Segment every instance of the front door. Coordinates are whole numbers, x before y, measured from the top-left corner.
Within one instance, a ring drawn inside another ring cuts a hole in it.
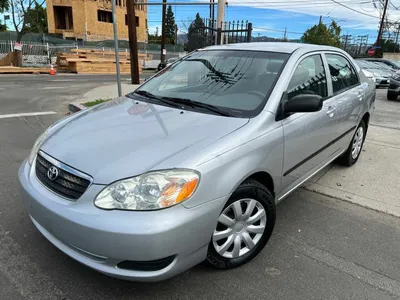
[[[320,95],[324,100],[323,107],[321,111],[309,113],[298,113],[292,114],[283,119],[282,122],[284,133],[284,156],[282,186],[282,190],[278,197],[282,197],[318,169],[330,159],[336,155],[335,149],[330,142],[333,140],[335,107],[333,99],[328,97],[331,93],[328,89],[325,66],[324,65],[321,54],[313,54],[302,58],[299,62],[294,71],[286,92],[284,96],[289,99],[299,94],[313,94]]]

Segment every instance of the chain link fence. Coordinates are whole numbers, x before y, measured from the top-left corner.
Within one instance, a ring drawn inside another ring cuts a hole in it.
[[[38,66],[43,66],[56,63],[57,53],[61,52],[66,53],[71,52],[72,49],[87,49],[101,51],[114,51],[113,47],[102,46],[105,44],[100,43],[93,45],[65,44],[51,45],[48,43],[27,42],[22,42],[22,48],[23,66],[29,66],[33,67]],[[152,59],[150,60],[143,61],[143,68],[148,69],[157,68],[157,67],[161,60],[161,50],[147,50],[147,44],[140,46],[139,48],[139,52],[151,55]],[[0,59],[6,56],[9,52],[13,50],[14,41],[0,41]],[[185,56],[186,52],[172,52],[167,51],[166,59]],[[129,48],[121,47],[118,51],[129,53]],[[152,46],[148,48],[154,49],[154,47]]]

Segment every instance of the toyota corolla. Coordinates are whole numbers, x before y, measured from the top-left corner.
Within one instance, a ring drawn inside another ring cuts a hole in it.
[[[110,276],[131,280],[156,281],[172,277],[204,261],[217,268],[227,269],[237,267],[253,259],[267,244],[275,224],[275,205],[305,181],[334,160],[348,166],[355,164],[361,153],[375,99],[375,84],[368,79],[348,54],[337,48],[289,43],[257,43],[212,47],[193,52],[158,73],[132,93],[74,114],[55,123],[38,138],[29,157],[22,165],[19,171],[22,198],[34,225],[48,240],[65,253],[85,265]]]

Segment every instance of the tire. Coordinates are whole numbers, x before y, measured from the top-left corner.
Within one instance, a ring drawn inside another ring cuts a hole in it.
[[[362,119],[350,143],[348,148],[344,154],[337,160],[338,163],[344,166],[348,166],[349,167],[353,165],[357,162],[362,151],[367,131],[366,125],[364,121]],[[360,133],[362,133],[362,135],[360,138]],[[355,146],[357,149],[359,150],[355,150]],[[355,151],[353,154],[353,150]]]
[[[397,100],[398,96],[398,95],[397,93],[389,92],[387,94],[387,99],[390,100]]]
[[[252,260],[264,248],[271,236],[275,224],[276,216],[276,211],[274,197],[268,189],[257,181],[253,180],[245,180],[231,196],[220,215],[208,248],[206,263],[218,269],[229,269],[238,267]],[[226,216],[233,222],[229,227],[219,221],[223,219],[227,222]],[[240,216],[240,212],[235,214],[233,208],[242,212],[242,216],[235,221],[235,215]],[[224,232],[231,235],[226,238],[221,238],[220,233]],[[253,207],[251,212],[246,211],[247,208]],[[258,215],[260,220],[252,222],[251,219],[256,220]],[[229,248],[222,246],[230,244]],[[240,247],[239,254],[236,250]],[[226,251],[221,250],[225,247]],[[228,242],[229,238],[231,242]]]

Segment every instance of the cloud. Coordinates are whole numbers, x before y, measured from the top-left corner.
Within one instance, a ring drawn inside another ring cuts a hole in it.
[[[263,9],[269,9],[286,12],[294,18],[298,17],[298,14],[313,16],[327,16],[338,21],[342,28],[346,28],[370,30],[376,30],[379,23],[380,10],[374,7],[373,1],[369,0],[315,0],[311,1],[299,0],[293,0],[290,2],[281,2],[278,0],[229,0],[227,4],[231,7],[235,7],[242,6]],[[400,0],[392,0],[388,12],[388,19],[391,21],[396,21],[400,20],[400,10],[396,10],[394,7],[400,7]],[[271,19],[275,19],[276,15],[272,15]],[[343,5],[347,6],[348,8],[344,7]]]

